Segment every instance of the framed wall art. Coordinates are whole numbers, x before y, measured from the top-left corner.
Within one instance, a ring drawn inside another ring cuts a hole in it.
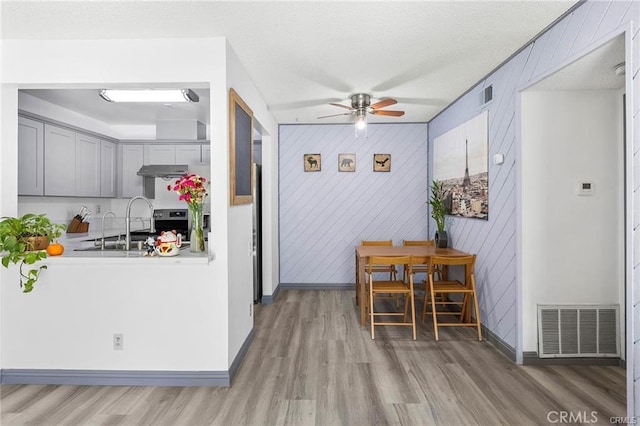
[[[485,111],[446,133],[434,139],[434,160],[433,180],[441,182],[445,193],[445,207],[447,214],[458,216],[483,219],[488,220],[488,112]]]
[[[356,154],[339,154],[338,161],[338,172],[355,172],[356,168],[356,159],[355,161]]]
[[[376,172],[390,172],[391,164],[391,154],[374,154],[373,171]]]
[[[252,204],[253,200],[252,177],[253,169],[252,165],[253,159],[253,140],[252,136],[253,126],[253,116],[252,111],[248,106],[240,97],[232,87],[229,91],[229,138],[230,160],[230,205]]]
[[[321,171],[321,154],[304,154],[304,172],[317,172]]]

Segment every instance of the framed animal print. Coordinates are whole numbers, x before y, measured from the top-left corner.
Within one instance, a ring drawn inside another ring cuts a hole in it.
[[[338,172],[355,172],[356,165],[355,158],[355,154],[339,154],[338,160]]]
[[[321,171],[321,154],[304,154],[304,172],[317,172]]]
[[[391,154],[374,154],[374,158],[373,169],[374,172],[390,172],[391,164]]]

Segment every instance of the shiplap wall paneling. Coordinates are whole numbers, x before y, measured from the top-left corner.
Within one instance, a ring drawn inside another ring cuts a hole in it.
[[[516,172],[518,167],[515,147],[517,126],[516,107],[517,91],[529,82],[535,81],[555,71],[571,58],[576,58],[602,43],[602,39],[617,31],[632,19],[637,19],[637,2],[628,0],[607,2],[585,2],[512,58],[429,123],[429,154],[432,155],[433,139],[473,117],[485,108],[489,111],[489,158],[498,153],[505,155],[505,162],[501,165],[489,164],[489,221],[449,217],[448,226],[453,245],[462,250],[477,253],[476,273],[482,318],[486,326],[509,345],[516,347],[518,332],[516,245]],[[489,85],[493,85],[494,100],[482,106],[480,92]],[[639,129],[637,107],[634,119],[634,128]],[[634,213],[638,216],[640,207],[634,203]],[[633,74],[637,80],[637,71]]]
[[[354,247],[363,239],[393,239],[395,244],[401,244],[403,239],[423,239],[427,237],[428,213],[426,202],[428,197],[427,168],[427,124],[370,124],[368,128],[368,137],[355,137],[353,125],[280,125],[280,283],[285,284],[305,285],[311,288],[329,285],[341,285],[354,282]],[[320,172],[303,172],[303,154],[320,152],[322,164]],[[373,172],[373,155],[378,153],[391,154],[391,172]],[[338,156],[342,153],[356,154],[356,172],[338,172]]]

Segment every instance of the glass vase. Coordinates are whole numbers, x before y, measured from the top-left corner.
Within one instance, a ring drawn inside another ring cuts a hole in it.
[[[190,251],[193,253],[199,253],[205,251],[205,243],[203,223],[203,203],[191,203],[189,206],[189,211],[192,217],[192,230],[190,236]]]

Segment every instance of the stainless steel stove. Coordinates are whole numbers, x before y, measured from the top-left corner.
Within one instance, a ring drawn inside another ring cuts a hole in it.
[[[156,231],[158,235],[163,231],[170,231],[174,230],[182,235],[183,240],[188,241],[190,237],[190,227],[188,209],[156,209],[153,214],[155,222]]]

